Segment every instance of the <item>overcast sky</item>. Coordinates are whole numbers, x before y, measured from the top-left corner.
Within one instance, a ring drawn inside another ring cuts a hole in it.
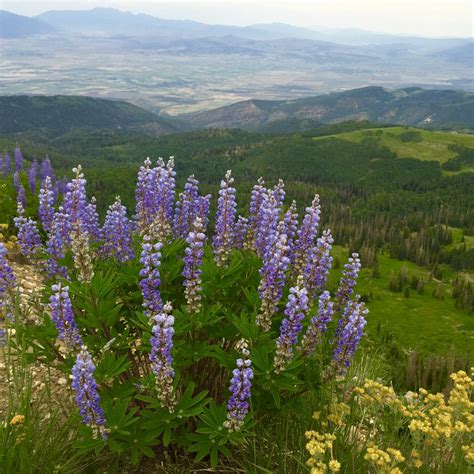
[[[0,8],[21,14],[32,16],[51,9],[87,9],[97,7],[112,7],[137,13],[142,12],[163,18],[190,19],[207,23],[243,25],[265,22],[282,22],[300,26],[353,27],[383,32],[409,34],[421,36],[473,36],[473,0],[294,0],[290,1],[238,0],[197,1],[183,0],[167,1],[153,0],[0,0]]]

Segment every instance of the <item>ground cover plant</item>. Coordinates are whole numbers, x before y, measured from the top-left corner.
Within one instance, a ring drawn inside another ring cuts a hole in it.
[[[58,181],[49,162],[31,166],[26,177],[21,152],[18,147],[9,166],[16,197],[16,243],[23,257],[47,278],[37,307],[22,310],[15,275],[9,263],[7,246],[0,243],[0,304],[8,345],[30,362],[39,361],[71,380],[79,440],[74,443],[78,452],[106,456],[112,453],[136,466],[146,458],[170,462],[187,459],[216,467],[246,465],[246,470],[297,472],[304,469],[304,432],[314,410],[332,406],[334,396],[350,396],[355,383],[374,376],[356,352],[364,334],[368,311],[354,287],[362,266],[358,254],[352,253],[336,282],[330,285],[333,238],[330,229],[321,229],[321,208],[318,194],[299,217],[296,202],[285,202],[285,184],[280,180],[270,187],[260,178],[253,188],[246,217],[237,214],[235,181],[229,170],[222,179],[217,200],[201,192],[195,175],[189,177],[178,194],[173,160],[152,162],[148,158],[138,172],[133,217],[117,196],[100,226],[95,199],[87,197],[85,176],[80,165],[73,170],[74,178],[65,185]],[[276,447],[277,429],[285,428],[285,444],[293,448],[272,460],[257,452],[263,449],[261,438],[270,437],[270,446]],[[374,470],[372,458],[358,455],[357,470]],[[470,461],[469,448],[456,450],[456,465]],[[461,447],[472,430],[472,417],[465,424]],[[362,444],[361,450],[367,454],[372,446]],[[335,471],[339,468],[334,462],[327,467]],[[310,461],[309,467],[323,469]]]

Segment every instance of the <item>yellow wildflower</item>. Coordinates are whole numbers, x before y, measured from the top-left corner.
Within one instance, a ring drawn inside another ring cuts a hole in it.
[[[25,416],[23,415],[16,415],[11,419],[10,424],[11,425],[19,425],[23,424],[25,420]]]

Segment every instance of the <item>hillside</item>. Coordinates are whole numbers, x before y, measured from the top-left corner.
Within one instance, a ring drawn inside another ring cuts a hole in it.
[[[175,131],[174,127],[152,113],[127,102],[75,96],[0,96],[0,108],[2,112],[0,119],[0,134],[10,134],[42,130],[53,135],[59,135],[69,131],[74,128],[114,129],[133,130],[139,129],[158,135]]]
[[[474,149],[474,135],[449,132],[432,131],[416,129],[408,127],[395,127],[364,129],[313,138],[316,140],[335,138],[352,141],[358,143],[366,139],[376,140],[379,145],[385,146],[395,153],[396,153],[398,158],[415,158],[421,160],[436,161],[442,164],[453,159],[457,156],[456,146],[467,147],[465,148]]]
[[[448,90],[426,90],[419,88],[408,88],[392,90],[380,87],[365,87],[344,92],[286,101],[249,100],[207,111],[183,115],[182,118],[190,122],[194,128],[235,128],[252,129],[269,126],[272,122],[290,119],[305,119],[328,123],[334,123],[347,120],[366,120],[379,123],[394,123],[434,128],[453,128],[474,130],[474,94],[465,92]]]
[[[39,19],[15,14],[4,10],[0,10],[0,38],[17,38],[31,36],[41,34],[55,33],[56,29],[55,27]]]

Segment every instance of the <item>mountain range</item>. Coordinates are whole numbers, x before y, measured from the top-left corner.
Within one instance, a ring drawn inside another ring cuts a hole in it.
[[[181,116],[182,119],[196,128],[240,128],[250,130],[270,127],[272,123],[280,127],[283,121],[307,121],[329,123],[351,120],[366,120],[377,123],[393,123],[423,127],[444,128],[474,128],[474,94],[450,90],[426,90],[414,87],[394,90],[378,87],[366,87],[349,91],[293,100],[266,101],[262,100],[250,100],[211,110]]]
[[[465,38],[440,38],[436,39],[379,33],[352,28],[305,28],[282,23],[258,24],[243,27],[224,25],[211,25],[189,20],[176,20],[162,19],[146,14],[136,14],[111,8],[95,8],[90,10],[51,10],[31,18],[0,10],[0,37],[10,37],[30,35],[67,33],[87,35],[144,37],[167,38],[172,40],[185,38],[235,36],[242,38],[263,40],[291,38],[330,42],[348,45],[411,45],[426,51],[442,50],[462,45],[473,40]]]
[[[419,88],[408,88],[393,90],[377,87],[367,87],[358,89],[295,100],[278,101],[250,100],[203,112],[181,115],[175,119],[157,115],[144,109],[125,102],[86,97],[62,96],[0,96],[0,106],[2,113],[0,124],[0,133],[9,135],[35,130],[42,130],[53,136],[66,133],[76,128],[88,128],[133,131],[155,135],[171,134],[181,131],[214,128],[236,128],[250,131],[284,133],[299,132],[329,124],[352,120],[386,124],[398,124],[429,128],[474,131],[474,94],[449,90],[426,90]]]
[[[108,129],[128,131],[137,130],[158,135],[175,132],[176,128],[168,121],[144,109],[123,101],[108,100],[79,96],[22,96],[0,96],[0,133],[6,135],[27,132],[44,132],[48,135],[54,136],[63,134],[77,128],[88,129]]]

